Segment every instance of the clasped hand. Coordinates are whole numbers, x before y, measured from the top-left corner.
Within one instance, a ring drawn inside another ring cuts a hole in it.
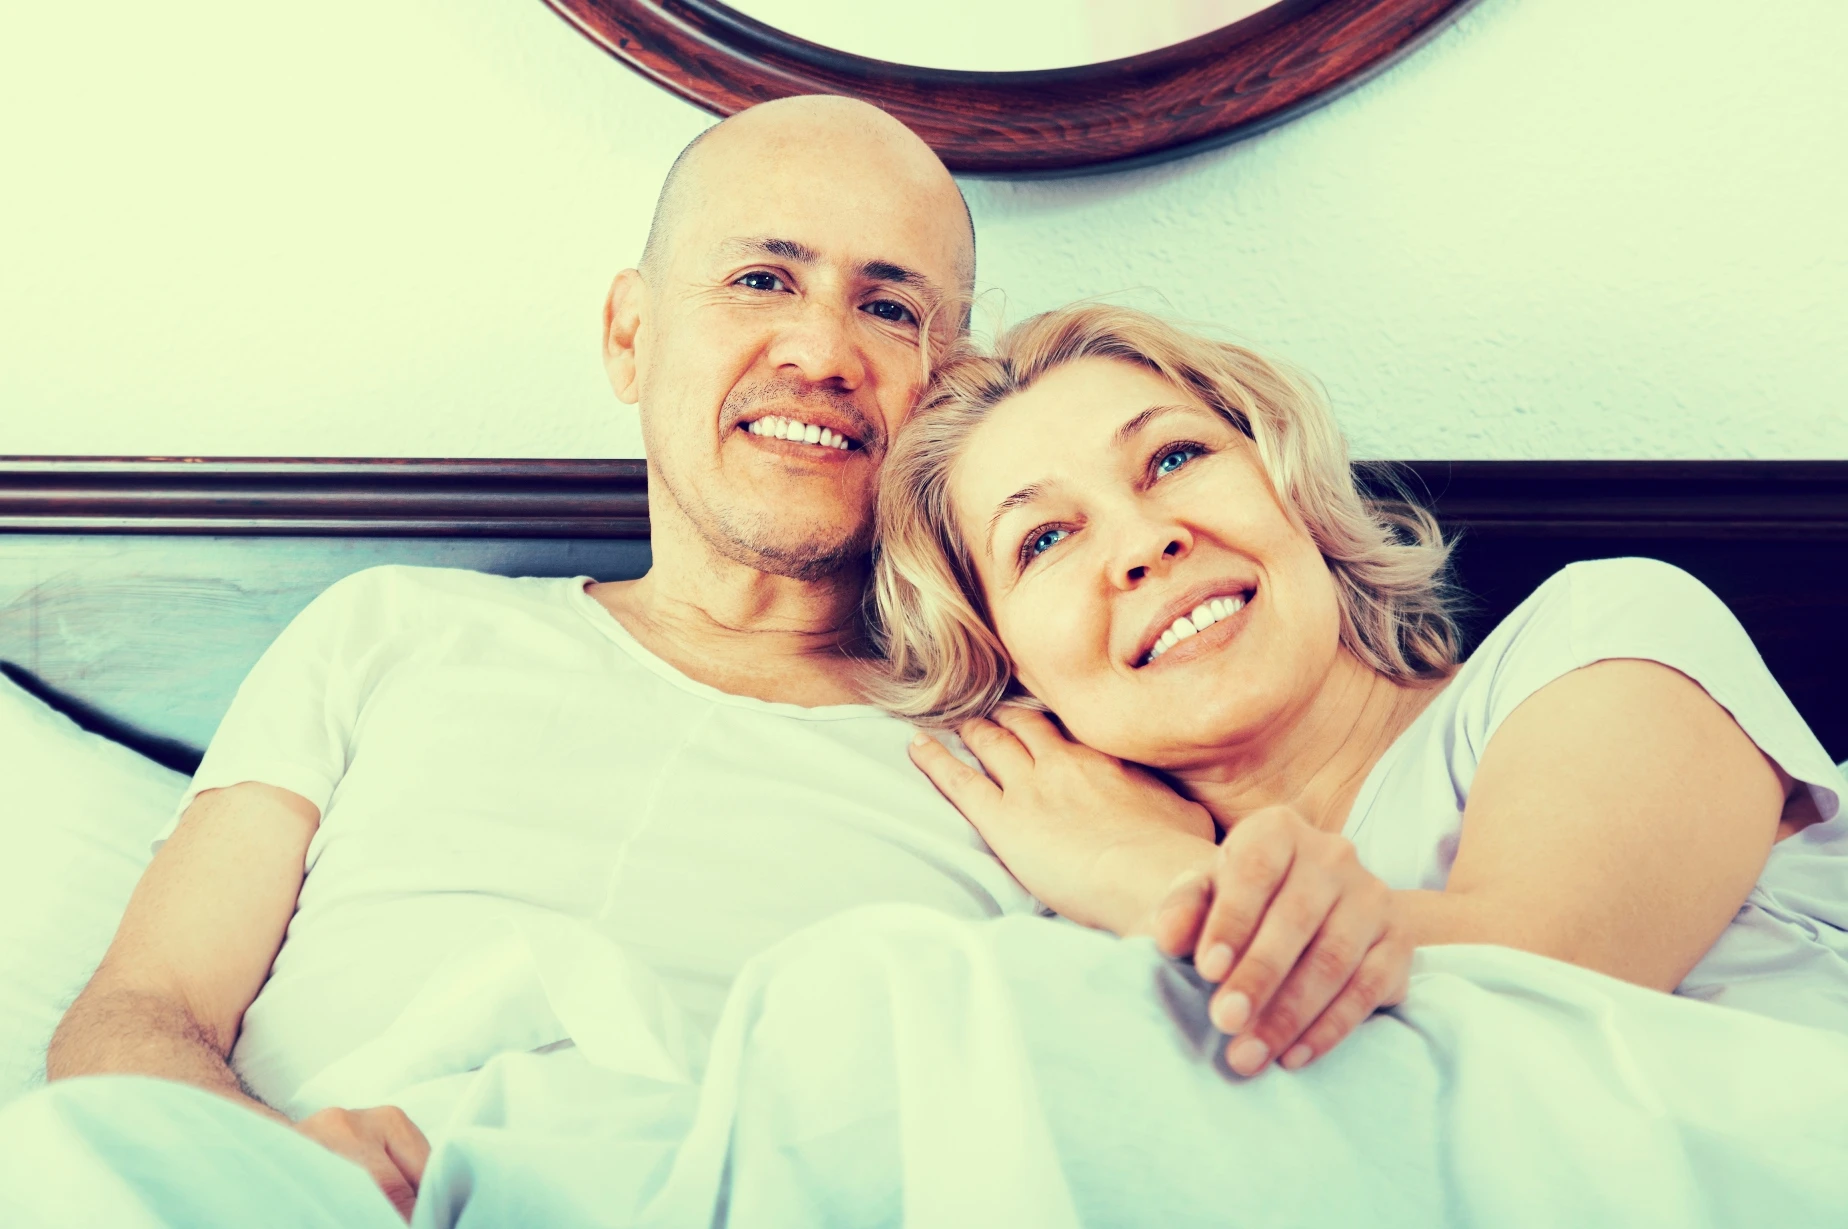
[[[986,776],[958,760],[936,740],[923,736],[912,744],[912,759],[966,817],[1022,885],[1050,908],[1072,920],[1125,935],[1146,934],[1170,957],[1192,955],[1198,975],[1217,986],[1208,1008],[1215,1026],[1228,1035],[1227,1063],[1241,1075],[1256,1075],[1274,1058],[1294,1070],[1333,1048],[1375,1009],[1404,999],[1412,947],[1390,889],[1359,864],[1351,842],[1316,828],[1288,807],[1274,807],[1245,816],[1216,847],[1214,821],[1204,808],[1178,795],[1155,775],[1075,742],[1041,712],[1003,705],[990,720],[972,720],[957,731],[986,769]]]

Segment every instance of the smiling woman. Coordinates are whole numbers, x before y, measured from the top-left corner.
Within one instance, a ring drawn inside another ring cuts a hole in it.
[[[1204,481],[1224,515],[1266,520],[1281,538],[1298,522],[1309,535],[1295,534],[1302,562],[1336,578],[1329,606],[1313,617],[1339,622],[1341,644],[1360,661],[1390,677],[1410,680],[1440,676],[1454,664],[1458,648],[1443,577],[1448,551],[1434,518],[1411,502],[1363,496],[1353,480],[1345,444],[1327,408],[1305,380],[1250,350],[1189,337],[1140,312],[1096,307],[1044,316],[1012,334],[1004,360],[967,351],[944,365],[887,470],[880,536],[893,565],[880,572],[880,599],[907,630],[892,637],[893,688],[886,702],[912,719],[949,726],[986,713],[1010,691],[1030,694],[1073,719],[1084,719],[1057,701],[1061,681],[1043,678],[1003,647],[1011,617],[1033,623],[1038,643],[1064,621],[1064,602],[1030,614],[1017,599],[997,604],[997,593],[1033,600],[1051,586],[1030,583],[1029,571],[1060,566],[1054,555],[1116,549],[1093,532],[1071,541],[1081,524],[1073,487],[1120,471],[1126,491],[1197,498]],[[1256,589],[1236,586],[1173,600],[1116,653],[1142,667],[1197,631],[1190,613],[1211,599],[1253,601]],[[1035,481],[1013,489],[1009,460],[1055,458],[1068,450],[1083,458],[1084,478],[1064,485]],[[991,410],[1012,397],[1071,409],[1051,436],[1042,417],[1015,415],[991,424]],[[1091,447],[1078,405],[1095,406],[1101,450]],[[983,508],[979,521],[959,518],[956,507]],[[970,436],[982,427],[985,447],[970,450]],[[935,549],[940,525],[958,526]],[[897,572],[901,562],[919,570],[916,579]]]
[[[912,756],[1036,897],[1076,922],[1150,935],[1218,986],[1211,1011],[1239,1073],[1312,1062],[1378,1007],[1398,1001],[1415,944],[1498,943],[1562,959],[1638,983],[1806,1023],[1848,1029],[1848,788],[1729,610],[1693,576],[1653,559],[1605,559],[1556,573],[1461,662],[1447,601],[1447,547],[1428,513],[1362,493],[1330,415],[1305,382],[1244,349],[1189,335],[1141,312],[1087,305],[1048,313],[949,361],[894,444],[879,498],[878,614],[891,669],[885,702],[923,725],[954,726],[987,771],[977,772],[925,737]]]

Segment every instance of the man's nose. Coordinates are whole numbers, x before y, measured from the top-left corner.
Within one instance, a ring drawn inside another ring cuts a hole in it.
[[[769,357],[779,370],[796,376],[807,384],[830,384],[848,391],[856,389],[865,379],[865,364],[852,335],[850,322],[844,319],[841,308],[812,301],[804,305],[797,318],[787,323],[774,339]]]

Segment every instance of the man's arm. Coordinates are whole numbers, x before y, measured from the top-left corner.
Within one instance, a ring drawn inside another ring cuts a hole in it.
[[[246,1011],[267,978],[299,898],[307,848],[319,824],[319,809],[298,794],[261,783],[247,782],[201,793],[141,878],[98,971],[64,1016],[48,1050],[47,1075],[52,1080],[92,1074],[139,1074],[193,1084],[281,1122],[366,1169],[400,1213],[408,1219],[429,1151],[427,1141],[408,1117],[394,1107],[322,1110],[297,1124],[256,1098],[229,1067],[228,1058]]]
[[[287,1121],[247,1091],[226,1063],[244,1014],[264,982],[294,910],[303,879],[306,850],[319,822],[318,810],[303,797],[276,787],[249,782],[200,794],[138,882],[115,937],[94,976],[61,1021],[47,1055],[47,1075],[52,1080],[87,1074],[142,1074],[189,1083],[238,1101],[261,1113]]]

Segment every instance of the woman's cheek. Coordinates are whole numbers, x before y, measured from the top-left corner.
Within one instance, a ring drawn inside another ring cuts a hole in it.
[[[1049,705],[1054,703],[1054,695],[1071,692],[1081,672],[1074,669],[1077,660],[1061,653],[1059,627],[1048,625],[1045,619],[1029,617],[1004,622],[997,619],[997,631],[1009,651],[1017,681],[1029,692]]]
[[[1013,655],[1017,678],[1023,687],[1053,711],[1074,736],[1091,743],[1082,731],[1112,744],[1121,740],[1118,726],[1125,709],[1122,681],[1108,652],[1108,627],[1066,604],[1062,610],[1051,604],[1033,620],[1000,629],[1005,642],[1016,649]]]

